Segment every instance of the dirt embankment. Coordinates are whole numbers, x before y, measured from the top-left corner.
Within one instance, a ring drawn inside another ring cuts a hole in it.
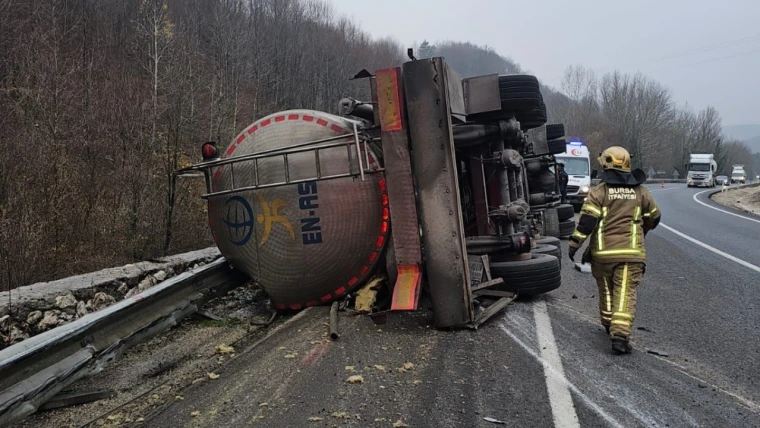
[[[737,189],[731,189],[725,192],[720,192],[713,195],[712,199],[721,204],[732,208],[757,215],[760,215],[760,185],[755,185],[750,187],[745,187]]]

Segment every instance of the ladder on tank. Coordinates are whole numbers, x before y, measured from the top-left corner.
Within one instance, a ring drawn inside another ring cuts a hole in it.
[[[206,193],[200,196],[205,199],[240,192],[310,182],[352,177],[360,177],[364,182],[366,175],[383,172],[384,168],[370,168],[370,157],[368,143],[377,140],[360,135],[357,126],[353,123],[353,133],[346,134],[297,144],[286,148],[268,150],[256,153],[204,162],[179,170],[174,174],[181,174],[191,171],[203,171],[206,181]],[[320,150],[345,147],[347,152],[348,171],[326,175],[323,174],[323,168],[320,158]],[[291,179],[291,170],[289,160],[289,156],[304,153],[313,153],[316,173],[313,177]],[[284,180],[262,183],[259,175],[260,167],[259,162],[271,158],[281,157],[283,161],[284,175]],[[253,185],[237,186],[235,176],[235,165],[252,163],[253,171]],[[224,167],[229,167],[229,174],[230,188],[215,191],[213,182]],[[358,163],[358,168],[354,168],[354,161]]]

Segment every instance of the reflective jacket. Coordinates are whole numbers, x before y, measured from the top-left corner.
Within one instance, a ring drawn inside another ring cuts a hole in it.
[[[647,258],[644,243],[645,234],[656,227],[660,219],[660,213],[653,197],[646,187],[639,185],[603,183],[591,189],[581,211],[581,216],[576,229],[570,239],[570,245],[578,249],[590,237],[589,247],[592,260],[603,262],[642,262]]]

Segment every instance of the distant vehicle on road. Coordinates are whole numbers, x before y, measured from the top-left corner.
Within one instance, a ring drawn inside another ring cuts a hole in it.
[[[745,184],[746,180],[746,176],[744,172],[734,172],[731,177],[731,181],[732,183],[736,183]]]
[[[567,202],[573,205],[576,211],[580,211],[591,186],[590,153],[588,148],[582,141],[571,141],[567,143],[565,152],[560,154],[555,155],[556,161],[564,164],[564,167],[569,177],[567,188]]]
[[[739,183],[743,184],[747,181],[747,176],[743,165],[732,165],[731,183]]]
[[[713,154],[691,154],[687,170],[687,186],[690,187],[699,186],[714,187],[716,184],[715,175],[717,172],[718,167]]]
[[[716,177],[716,184],[719,185],[727,184],[729,183],[729,179],[728,176],[722,175]]]

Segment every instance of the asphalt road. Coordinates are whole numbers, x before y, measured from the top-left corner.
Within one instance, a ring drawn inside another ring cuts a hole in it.
[[[528,427],[760,427],[760,278],[759,223],[703,206],[692,199],[700,190],[669,184],[667,189],[652,188],[662,212],[664,226],[647,236],[648,261],[646,276],[640,287],[633,355],[612,356],[607,337],[597,321],[596,288],[590,275],[575,271],[569,262],[563,263],[563,287],[540,298],[519,301],[478,331],[445,332],[433,330],[429,311],[390,315],[387,325],[377,326],[365,317],[341,317],[341,337],[336,343],[325,340],[327,309],[315,308],[304,312],[272,331],[268,338],[244,349],[217,371],[219,379],[201,381],[177,393],[183,396],[144,415],[144,426],[163,427],[173,426],[368,427],[485,427],[507,426]],[[351,375],[362,375],[362,383],[348,383]]]

